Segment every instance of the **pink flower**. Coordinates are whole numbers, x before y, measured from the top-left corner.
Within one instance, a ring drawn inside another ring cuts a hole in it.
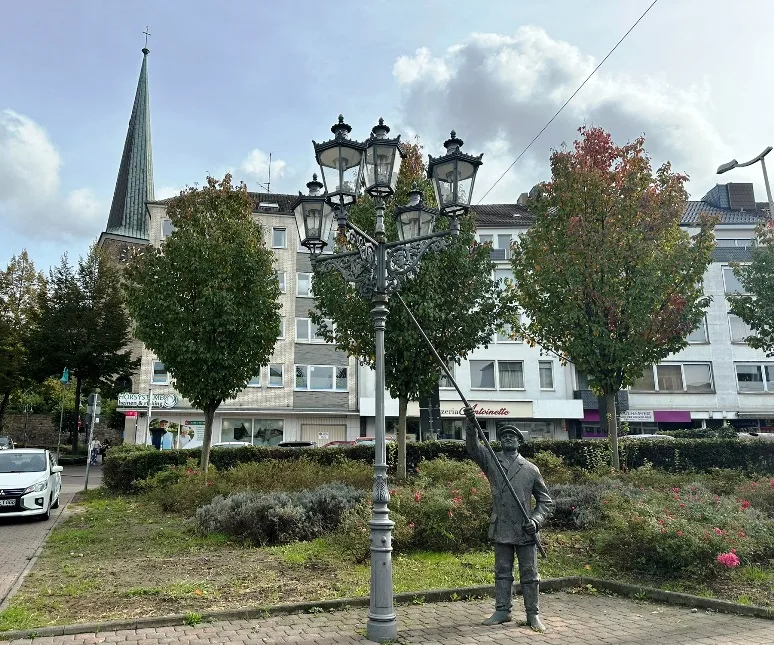
[[[409,528],[413,530],[415,528],[415,524],[412,522],[410,523],[409,524]]]
[[[414,496],[415,501],[419,503],[420,502],[422,497],[422,493],[418,491],[418,492],[415,493]]]
[[[716,535],[722,536],[725,533],[719,528],[716,527],[713,529]]]
[[[450,518],[453,517],[453,513],[452,510],[449,510],[448,513],[448,515]]]
[[[680,530],[678,530],[677,533],[678,536],[681,537],[685,534]]]
[[[724,566],[728,568],[734,568],[740,565],[740,560],[736,554],[732,551],[733,552],[724,553],[717,555],[717,561]]]
[[[743,538],[745,537],[745,535],[744,531],[739,531],[738,533],[738,537]]]
[[[741,504],[741,509],[743,510],[747,510],[751,505],[749,501],[745,500],[743,500]]]
[[[679,487],[675,487],[674,489],[673,487],[673,492],[675,493],[679,493],[680,491]]]
[[[687,506],[683,503],[681,503],[680,506],[680,508],[684,508]]]

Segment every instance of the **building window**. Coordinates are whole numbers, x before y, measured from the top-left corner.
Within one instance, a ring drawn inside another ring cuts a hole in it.
[[[725,286],[725,294],[734,293],[747,293],[744,287],[735,274],[731,267],[723,267],[723,275]]]
[[[249,387],[260,387],[261,383],[260,376],[260,370],[259,372],[255,377],[251,378],[247,385]]]
[[[774,363],[750,364],[745,364],[737,363],[735,365],[739,392],[774,392]]]
[[[169,237],[176,229],[172,222],[170,218],[163,218],[162,221],[162,239]]]
[[[279,289],[282,294],[286,293],[286,271],[275,271],[274,273],[278,281]]]
[[[295,390],[324,391],[348,391],[348,368],[335,366],[323,365],[295,365]]]
[[[255,446],[275,446],[283,440],[283,420],[279,419],[223,418],[220,442],[241,441],[248,442]]]
[[[498,369],[499,389],[524,389],[523,365],[523,361],[497,361]]]
[[[443,388],[450,389],[454,387],[452,382],[446,374],[443,372],[439,379],[439,388]],[[449,360],[447,364],[448,369],[452,376],[454,376],[456,364],[453,360]]]
[[[707,327],[706,318],[707,317],[703,317],[701,322],[697,328],[687,336],[687,342],[691,344],[704,344],[708,343]]]
[[[739,343],[744,344],[747,338],[754,335],[752,328],[740,317],[730,313],[728,317],[729,322],[731,341],[733,343]]]
[[[312,273],[297,273],[297,286],[296,295],[299,297],[312,297]]]
[[[734,247],[745,248],[749,248],[755,244],[755,240],[750,238],[719,238],[715,240],[716,246],[721,248]]]
[[[272,228],[272,248],[286,248],[287,244],[286,235],[286,228]]]
[[[279,339],[284,339],[285,337],[285,333],[286,317],[281,315],[279,323],[280,327],[279,329],[279,333],[277,337]]]
[[[494,343],[522,343],[522,337],[515,335],[511,323],[504,323],[500,329],[496,333],[494,339]],[[519,317],[519,323],[520,321],[520,315]]]
[[[314,324],[312,320],[308,318],[296,318],[296,343],[323,343],[327,341],[320,335],[318,326]],[[326,319],[326,324],[328,328],[332,328],[333,324],[332,320]]]
[[[504,259],[510,259],[511,245],[511,234],[497,234],[497,248],[504,251]]]
[[[540,388],[554,390],[553,365],[553,361],[539,361],[539,372]]]
[[[284,364],[269,364],[269,378],[268,387],[283,387],[284,375]]]
[[[504,289],[507,281],[513,282],[513,271],[509,268],[499,268],[494,270],[494,278],[495,282],[498,282],[499,286]]]
[[[168,373],[164,365],[161,361],[154,361],[153,363],[152,384],[163,384],[165,385],[169,383]]]
[[[491,361],[471,360],[469,363],[470,367],[471,389],[495,389],[495,362]]]
[[[661,392],[713,393],[714,389],[712,378],[711,363],[669,363],[667,364],[659,364],[646,369],[642,377],[633,384],[631,389],[636,391]]]
[[[480,234],[479,237],[479,243],[482,244],[493,244],[494,239],[493,235],[489,234]]]

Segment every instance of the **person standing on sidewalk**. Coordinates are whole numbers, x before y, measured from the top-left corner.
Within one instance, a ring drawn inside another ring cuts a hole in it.
[[[493,501],[493,505],[489,528],[489,539],[494,543],[495,563],[495,612],[483,622],[486,626],[500,624],[511,620],[514,557],[518,560],[519,576],[528,624],[535,631],[544,632],[545,628],[539,617],[539,578],[537,566],[537,549],[535,536],[552,509],[553,502],[538,468],[518,453],[518,440],[524,438],[519,429],[512,425],[506,425],[500,428],[499,435],[502,451],[495,454],[529,517],[524,516],[508,487],[498,466],[494,461],[492,455],[479,440],[473,408],[465,407],[464,413],[468,421],[466,425],[466,445],[468,454],[481,468],[489,480]],[[533,496],[536,503],[534,509],[529,513]]]

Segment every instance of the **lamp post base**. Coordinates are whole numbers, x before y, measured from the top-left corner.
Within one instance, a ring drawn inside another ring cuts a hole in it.
[[[366,638],[371,641],[377,642],[392,641],[396,640],[398,632],[397,621],[393,613],[392,619],[385,618],[385,620],[376,620],[370,617],[367,623],[366,630]]]

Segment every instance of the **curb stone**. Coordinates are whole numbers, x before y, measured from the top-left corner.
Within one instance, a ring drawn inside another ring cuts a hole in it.
[[[584,576],[572,576],[540,580],[541,592],[554,592],[586,585],[622,596],[631,597],[664,603],[774,620],[774,608],[743,605],[731,602],[626,583]],[[82,623],[60,626],[43,627],[0,632],[0,641],[125,630],[186,625],[187,613],[164,616],[104,621],[100,623]],[[237,620],[251,620],[291,614],[306,613],[318,608],[327,611],[369,606],[369,597],[362,597],[292,603],[231,610],[224,610],[201,613],[202,622]],[[494,584],[468,587],[397,593],[393,600],[397,604],[409,604],[420,598],[425,602],[447,602],[455,600],[463,601],[478,597],[494,597]],[[520,593],[520,584],[514,584],[515,592]]]

